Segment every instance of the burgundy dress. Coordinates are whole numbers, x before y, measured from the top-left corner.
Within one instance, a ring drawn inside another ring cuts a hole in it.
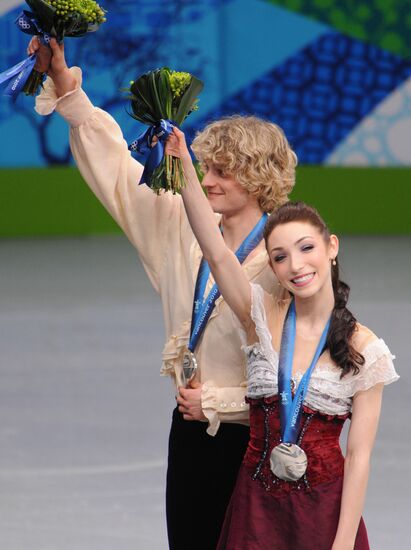
[[[272,343],[272,334],[276,342],[280,340],[283,323],[290,301],[275,301],[258,285],[252,284],[252,316],[259,339],[258,343],[244,347],[247,356],[248,400],[250,407],[250,440],[226,515],[217,550],[331,550],[338,526],[343,483],[344,461],[339,442],[340,435],[345,421],[350,416],[353,397],[357,391],[364,391],[378,383],[390,383],[398,379],[392,361],[393,357],[385,343],[365,327],[358,324],[355,345],[364,356],[365,362],[358,375],[349,374],[341,379],[341,370],[334,364],[326,351],[313,371],[305,399],[297,444],[306,452],[308,463],[306,474],[297,482],[289,482],[278,479],[271,471],[269,462],[272,449],[280,443],[280,429],[278,391],[278,354]],[[354,550],[368,550],[369,546],[365,524],[360,520]],[[295,388],[303,374],[298,372],[293,379]]]
[[[306,475],[297,482],[287,482],[279,479],[271,472],[269,462],[271,450],[280,442],[280,430],[278,396],[249,401],[251,431],[249,444],[226,516],[217,550],[331,550],[338,524],[342,490],[344,460],[339,443],[339,437],[347,415],[341,417],[324,415],[306,408],[303,413],[299,444],[307,454],[308,464]],[[361,518],[354,550],[369,550],[369,545],[364,522]]]

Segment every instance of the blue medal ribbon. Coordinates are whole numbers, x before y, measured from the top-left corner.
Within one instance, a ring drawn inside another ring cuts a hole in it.
[[[293,299],[290,305],[284,324],[281,343],[279,362],[278,379],[278,383],[280,399],[280,417],[282,441],[285,443],[296,443],[298,436],[303,404],[308,388],[311,376],[317,362],[325,346],[330,324],[330,318],[327,322],[322,334],[311,363],[301,380],[293,398],[291,388],[292,368],[294,353],[296,330],[296,316],[295,303]]]
[[[0,74],[0,84],[2,84],[9,81],[9,82],[4,91],[4,95],[10,96],[15,100],[20,92],[22,91],[33,69],[36,62],[36,55],[31,55],[26,59],[9,69]],[[38,35],[43,44],[49,44],[51,36],[43,31],[40,26],[33,13],[24,10],[18,17],[15,22],[18,28],[23,32],[32,36]]]
[[[188,348],[193,353],[204,329],[213,310],[216,301],[220,295],[220,291],[215,283],[204,301],[205,290],[210,273],[210,268],[208,263],[203,258],[201,262],[196,282],[194,297],[190,337]],[[245,239],[235,253],[235,254],[241,265],[246,258],[262,239],[265,225],[268,218],[268,214],[264,213],[258,222]]]
[[[155,125],[151,126],[131,143],[129,147],[130,151],[142,154],[149,153],[139,184],[149,184],[152,174],[159,165],[164,157],[165,151],[165,144],[175,125],[172,120],[162,119]],[[158,141],[152,148],[151,144],[154,137],[157,137]]]

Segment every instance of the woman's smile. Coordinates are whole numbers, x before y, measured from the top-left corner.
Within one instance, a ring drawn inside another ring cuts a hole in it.
[[[291,278],[291,283],[296,286],[299,287],[308,286],[306,285],[310,284],[315,276],[315,272],[311,272],[303,275],[300,275],[292,279]]]

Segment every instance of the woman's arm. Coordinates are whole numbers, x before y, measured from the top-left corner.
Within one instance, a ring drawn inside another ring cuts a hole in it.
[[[370,458],[376,435],[381,406],[383,383],[380,383],[365,391],[360,391],[355,394],[353,400],[352,416],[347,445],[347,452],[344,465],[344,476],[341,508],[338,527],[332,550],[353,550],[359,523],[362,514],[365,498],[370,466]]]
[[[182,192],[183,201],[190,224],[203,252],[204,257],[208,262],[212,273],[220,291],[225,300],[248,332],[255,329],[250,317],[251,307],[251,289],[249,281],[244,273],[238,260],[235,255],[226,245],[216,222],[215,216],[201,187],[186,144],[183,132],[174,127],[173,133],[168,140],[166,149],[167,153],[181,158],[187,183]]]

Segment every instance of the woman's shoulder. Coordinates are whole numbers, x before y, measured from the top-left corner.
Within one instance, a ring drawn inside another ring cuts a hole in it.
[[[252,282],[251,284],[253,304],[258,305],[265,310],[267,317],[282,311],[287,311],[291,300],[290,294],[280,287],[278,291],[276,288],[269,292],[258,283]]]
[[[357,322],[353,333],[351,337],[351,342],[356,351],[362,354],[370,345],[377,345],[377,343],[382,341],[372,330],[358,322]]]
[[[394,356],[387,345],[382,338],[378,337],[374,332],[367,327],[357,322],[355,331],[352,337],[352,342],[353,346],[364,358],[364,364],[361,366],[358,374],[354,376],[353,375],[347,376],[347,380],[355,381],[356,391],[360,390],[364,390],[380,382],[387,384],[393,382],[399,378],[394,367],[393,362]]]
[[[389,348],[383,339],[377,335],[369,328],[357,321],[353,335],[351,337],[351,341],[353,348],[365,358],[365,364],[373,362],[377,358],[384,356],[394,358]]]

